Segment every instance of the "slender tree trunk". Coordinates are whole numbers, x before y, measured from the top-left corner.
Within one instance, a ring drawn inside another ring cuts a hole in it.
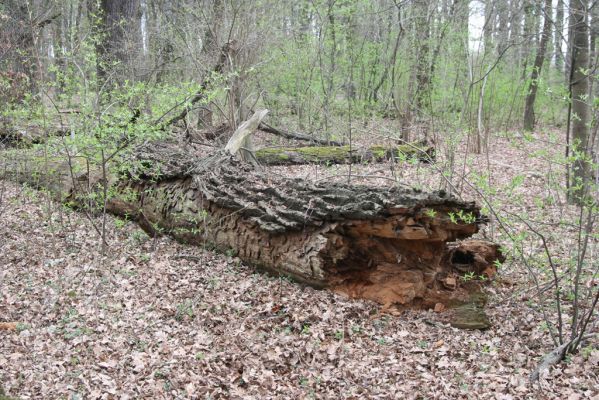
[[[221,46],[219,43],[219,30],[223,24],[224,16],[224,5],[222,0],[213,0],[212,20],[208,27],[204,36],[204,41],[202,49],[202,52],[210,58],[216,59],[220,56],[218,53]],[[213,113],[209,103],[200,108],[198,115],[198,128],[207,128],[213,126]]]
[[[564,22],[564,0],[558,0],[556,8],[555,24],[554,39],[555,63],[556,67],[559,71],[563,71],[564,65],[564,57],[562,47],[563,40],[564,34],[563,30]]]
[[[520,60],[522,64],[522,78],[524,79],[526,76],[528,66],[529,56],[531,54],[531,50],[536,42],[535,18],[534,11],[534,0],[523,0],[524,22],[522,44],[520,48]]]
[[[572,112],[571,132],[572,138],[572,153],[575,159],[572,166],[572,179],[569,200],[576,204],[581,204],[586,197],[590,176],[590,165],[585,159],[589,152],[589,131],[590,111],[588,102],[589,80],[588,74],[589,60],[589,32],[588,25],[587,0],[570,0],[570,19],[573,33],[572,46],[572,71],[570,83],[571,90]]]
[[[484,18],[483,35],[484,53],[486,56],[490,55],[493,48],[493,34],[495,23],[495,16],[496,18],[495,9],[495,2],[488,0],[485,3],[485,11]]]
[[[498,2],[497,7],[498,28],[497,41],[497,54],[499,55],[503,53],[508,45],[509,27],[508,23],[509,19],[509,14],[510,10],[508,1],[504,1],[502,2]]]
[[[510,0],[510,14],[509,21],[510,19],[509,40],[508,38],[509,43],[515,43],[521,40],[522,24],[522,13],[520,9],[520,0]]]
[[[430,97],[430,63],[429,59],[430,45],[429,2],[422,0],[418,0],[414,2],[415,12],[415,28],[417,51],[415,63],[416,73],[416,84],[415,97],[416,113],[421,117],[427,108]]]
[[[591,69],[598,67],[599,56],[597,38],[599,34],[599,2],[591,9],[591,13],[589,17],[590,21],[590,52],[589,61]],[[589,104],[593,104],[594,99],[597,95],[597,91],[598,87],[597,82],[597,75],[595,72],[589,79]]]
[[[565,66],[564,71],[565,81],[568,85],[570,84],[572,72],[571,72],[573,56],[573,48],[574,26],[575,24],[572,19],[572,11],[571,6],[568,6],[570,10],[568,14],[567,25],[567,45],[565,61]]]
[[[531,74],[528,91],[525,102],[524,118],[523,125],[525,131],[532,131],[535,123],[534,102],[535,103],[538,86],[538,80],[542,70],[543,63],[544,63],[547,44],[549,40],[551,29],[551,21],[549,17],[551,10],[552,0],[545,0],[544,8],[546,17],[545,17],[540,41]]]

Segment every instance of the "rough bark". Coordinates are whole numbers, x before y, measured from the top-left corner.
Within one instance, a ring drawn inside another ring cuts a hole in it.
[[[173,144],[162,143],[138,149],[135,166],[161,167],[130,172],[131,178],[110,183],[116,196],[108,200],[107,212],[135,219],[151,235],[156,234],[155,227],[186,243],[210,245],[222,250],[234,250],[238,257],[249,264],[319,287],[330,288],[354,297],[369,299],[387,305],[432,307],[440,303],[449,307],[468,300],[471,293],[480,291],[479,283],[465,283],[459,277],[466,273],[476,277],[494,275],[494,260],[502,259],[497,245],[482,241],[453,242],[474,235],[484,219],[475,203],[459,201],[443,192],[427,193],[415,190],[381,188],[340,184],[315,185],[305,181],[266,175],[246,164],[240,164],[223,151],[206,158],[196,158]],[[39,167],[37,172],[26,171],[12,178],[29,182],[34,177],[43,178],[47,170],[59,170],[41,182],[53,193],[62,193],[59,199],[75,204],[85,204],[83,188],[96,187],[102,179],[82,175],[70,178],[70,173],[46,166]]]
[[[256,151],[255,156],[258,162],[264,165],[283,165],[320,164],[339,164],[373,162],[381,162],[393,159],[416,159],[423,162],[429,163],[435,161],[435,152],[434,148],[421,143],[413,143],[394,147],[376,146],[372,146],[368,148],[356,149],[352,149],[348,146],[340,146],[336,147],[332,146],[321,147],[317,146],[307,147],[295,147],[263,148]]]

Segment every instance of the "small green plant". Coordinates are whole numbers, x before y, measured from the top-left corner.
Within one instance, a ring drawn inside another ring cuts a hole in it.
[[[190,319],[193,319],[195,315],[193,302],[190,300],[186,300],[186,301],[177,305],[176,310],[175,319],[179,321],[183,320],[186,317]]]
[[[310,334],[310,325],[306,324],[304,324],[301,331],[301,334],[305,334],[306,335]]]
[[[427,341],[423,340],[419,340],[418,342],[417,340],[417,346],[422,349],[424,349],[428,348],[429,345]]]
[[[121,229],[126,225],[127,221],[123,219],[117,218],[114,221],[115,226],[117,229]]]
[[[334,336],[336,340],[342,340],[344,338],[344,334],[343,331],[339,331],[339,330],[335,332]]]
[[[137,351],[144,352],[147,350],[148,346],[148,342],[138,339],[134,339],[133,344],[133,346]]]
[[[581,356],[582,356],[584,360],[586,360],[590,357],[592,353],[595,349],[593,345],[589,345],[587,346],[582,348],[581,351]]]
[[[437,211],[432,209],[425,209],[424,213],[427,217],[431,218],[435,218],[437,215]]]
[[[468,272],[463,275],[462,275],[460,279],[465,282],[467,282],[471,281],[475,279],[475,273],[471,271],[472,272]]]
[[[149,240],[149,236],[142,230],[136,230],[131,234],[131,238],[133,242],[139,245],[142,244],[148,240]]]
[[[19,333],[20,333],[26,330],[30,329],[30,325],[23,323],[18,323],[16,326],[16,332]]]

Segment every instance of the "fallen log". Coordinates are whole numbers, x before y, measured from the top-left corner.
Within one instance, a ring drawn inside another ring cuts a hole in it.
[[[435,151],[433,147],[427,146],[421,143],[416,143],[392,147],[378,146],[373,146],[366,148],[350,149],[350,146],[330,146],[263,148],[256,151],[255,156],[258,162],[265,165],[282,165],[319,164],[341,164],[354,163],[381,162],[393,159],[397,160],[404,159],[416,159],[423,162],[432,162],[435,158]]]
[[[234,251],[245,263],[321,288],[330,288],[353,297],[373,300],[385,305],[432,307],[440,303],[448,307],[467,301],[472,293],[480,290],[482,279],[460,280],[466,272],[476,277],[493,275],[494,261],[503,259],[497,245],[484,241],[451,242],[466,238],[477,232],[484,219],[475,203],[458,200],[441,191],[432,193],[396,188],[380,188],[339,184],[315,185],[305,181],[271,176],[237,160],[224,150],[203,159],[190,154],[172,143],[154,143],[140,148],[135,155],[137,170],[129,172],[129,178],[110,181],[112,197],[107,202],[107,212],[134,219],[151,235],[157,234],[155,227],[186,243],[207,244],[223,251]],[[63,193],[60,200],[75,204],[85,204],[85,188],[101,185],[101,177],[95,173],[68,178],[69,174],[55,174],[46,178],[54,184],[43,184],[55,193]],[[24,181],[46,174],[47,168],[38,168],[37,172],[20,173],[18,180]]]
[[[274,127],[264,122],[262,122],[259,127],[259,129],[265,132],[273,134],[284,138],[293,140],[306,141],[326,146],[342,146],[342,143],[336,141],[324,139],[320,139],[313,136],[302,133],[296,132],[287,131],[280,129]]]
[[[45,126],[41,126],[37,124],[16,124],[10,119],[4,118],[0,118],[0,142],[11,145],[28,146],[35,144],[43,143],[51,136],[64,136],[69,134],[69,128],[57,122],[50,122]]]

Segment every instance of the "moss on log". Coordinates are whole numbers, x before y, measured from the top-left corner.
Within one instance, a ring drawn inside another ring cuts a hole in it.
[[[377,146],[373,146],[364,149],[356,148],[350,149],[350,146],[322,146],[300,147],[265,148],[260,149],[255,152],[256,159],[261,163],[267,165],[287,165],[310,164],[316,163],[325,164],[338,164],[355,163],[380,162],[392,159],[417,159],[424,162],[430,162],[434,160],[435,156],[434,148],[421,143],[413,143],[393,147]]]

